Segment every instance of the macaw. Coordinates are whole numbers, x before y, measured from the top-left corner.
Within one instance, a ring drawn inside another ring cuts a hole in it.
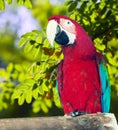
[[[64,111],[65,114],[73,116],[77,116],[82,114],[91,113],[103,112],[105,113],[109,112],[110,106],[110,86],[108,72],[106,67],[104,58],[101,54],[97,52],[91,39],[85,30],[75,21],[67,17],[67,16],[56,15],[51,17],[50,16],[46,31],[47,35],[47,39],[53,47],[55,42],[61,45],[62,51],[64,55],[64,59],[59,63],[58,68],[58,73],[57,80],[58,90],[60,98]]]

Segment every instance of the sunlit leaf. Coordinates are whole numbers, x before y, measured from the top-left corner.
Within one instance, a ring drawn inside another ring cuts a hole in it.
[[[42,39],[44,39],[39,35],[36,39],[37,44],[38,43],[42,43]]]
[[[24,5],[28,8],[32,8],[32,4],[30,0],[25,0]]]
[[[22,72],[22,68],[23,69],[21,65],[17,64],[14,65],[14,66],[16,70],[20,72],[21,70]]]
[[[44,113],[48,113],[49,109],[48,111],[48,108],[44,102],[41,103],[41,108]]]
[[[33,109],[34,114],[35,113],[37,113],[41,110],[40,103],[41,105],[41,101],[39,99],[38,97],[38,99],[34,101],[32,105]]]
[[[44,85],[42,86],[44,91],[49,91],[49,90],[48,86]]]
[[[48,99],[45,99],[44,101],[47,107],[51,108],[52,106],[52,101]]]
[[[21,96],[22,92],[22,91],[16,90],[12,95],[12,99],[15,100],[13,99],[17,99]]]
[[[69,0],[64,3],[67,5],[71,5],[69,4],[73,3],[73,0]]]
[[[55,105],[60,108],[62,107],[60,100],[59,95],[56,88],[57,87],[53,88],[53,93]]]
[[[40,95],[43,95],[44,94],[44,90],[43,90],[42,86],[39,86],[38,91]]]
[[[105,47],[106,48],[104,44],[103,44],[101,39],[97,38],[98,39],[95,39],[94,43],[95,41],[95,46],[98,50],[103,51],[104,51]]]
[[[26,76],[25,73],[20,73],[18,77],[18,81],[20,82],[24,82],[22,81],[26,80]]]
[[[27,88],[32,86],[36,83],[35,82],[33,79],[26,79],[23,83],[27,86]]]
[[[14,71],[13,70],[13,66],[14,67],[13,63],[10,63],[7,67],[7,71],[10,72]]]
[[[23,93],[18,99],[18,103],[19,105],[23,105],[23,104],[25,100],[25,95]]]
[[[23,5],[24,1],[25,0],[17,0],[18,5]]]
[[[23,38],[21,38],[19,42],[19,45],[20,47],[24,45],[27,41],[27,39]]]
[[[24,48],[24,52],[26,53],[30,52],[33,48],[33,47],[28,41]]]
[[[118,39],[114,38],[112,40],[108,42],[109,48],[113,48],[118,49]]]
[[[5,6],[4,0],[0,0],[0,10],[4,10]]]
[[[25,96],[26,100],[27,103],[31,103],[32,99],[32,90],[30,89],[28,90],[27,91]]]
[[[7,3],[10,4],[12,3],[12,0],[6,0]]]
[[[36,89],[32,91],[32,95],[36,100],[38,97],[38,89]]]

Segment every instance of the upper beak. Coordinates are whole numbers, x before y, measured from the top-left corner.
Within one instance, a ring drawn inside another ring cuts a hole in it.
[[[58,27],[58,23],[54,20],[50,20],[47,26],[46,32],[48,41],[49,41],[52,47],[54,47],[54,43],[57,32],[58,30],[59,32]]]

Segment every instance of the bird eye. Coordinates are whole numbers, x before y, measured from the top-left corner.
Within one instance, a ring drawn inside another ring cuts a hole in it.
[[[70,24],[70,21],[67,21],[67,24]]]
[[[73,24],[70,20],[66,20],[65,23],[65,24],[69,26],[73,25]]]

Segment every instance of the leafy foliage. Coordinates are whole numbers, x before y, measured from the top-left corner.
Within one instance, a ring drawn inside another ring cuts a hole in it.
[[[19,62],[11,63],[8,65],[6,69],[0,69],[0,79],[2,79],[2,82],[0,82],[0,109],[7,108],[9,103],[17,100],[19,105],[21,105],[25,103],[32,104],[33,112],[37,113],[42,110],[43,112],[47,113],[54,103],[57,107],[61,107],[56,88],[57,67],[59,62],[63,59],[63,55],[59,46],[55,43],[55,48],[51,48],[46,38],[45,32],[46,31],[42,32],[35,30],[27,33],[22,36],[19,42],[20,52],[25,52],[22,54],[20,54],[22,58]],[[118,4],[117,0],[107,1],[109,0],[102,0],[99,2],[96,0],[69,0],[65,2],[65,7],[68,8],[68,15],[72,18],[80,23],[85,29],[91,37],[95,44],[97,51],[101,52],[105,57],[110,77],[110,81],[112,88],[112,99],[113,101],[111,109],[113,111],[115,111],[117,99],[118,93],[118,77],[117,73],[118,69],[118,38],[117,40],[118,32]],[[61,8],[56,12],[57,8],[50,6],[49,2],[45,5],[40,4],[40,9],[38,4],[34,2],[34,7],[32,10],[33,15],[40,21],[41,26],[45,29],[46,27],[48,17],[54,14],[65,14],[65,10]],[[19,0],[18,3],[20,4],[24,4],[24,2],[30,0]],[[0,3],[1,6],[4,3]],[[2,8],[3,10],[3,5]],[[45,11],[45,16],[44,14]],[[117,108],[116,111],[117,113]]]
[[[31,0],[17,0],[17,4],[20,5],[24,5],[28,8],[32,8],[32,5]],[[0,10],[4,10],[5,6],[5,1],[7,4],[11,4],[12,2],[12,0],[0,0]]]
[[[12,100],[18,99],[18,104],[21,105],[26,101],[27,103],[31,103],[34,98],[35,100],[33,103],[33,111],[35,112],[39,112],[37,111],[42,110],[47,113],[48,112],[48,108],[52,107],[52,102],[55,102],[55,106],[56,105],[59,107],[61,107],[56,89],[55,86],[56,82],[57,66],[59,62],[63,57],[62,52],[61,54],[61,50],[57,45],[56,49],[52,49],[49,44],[44,34],[36,30],[32,30],[34,31],[27,33],[21,37],[21,39],[19,43],[20,46],[24,48],[24,52],[30,57],[32,57],[34,61],[28,69],[24,71],[22,67],[18,65],[14,67],[21,73],[18,76],[18,80],[19,84],[18,85],[14,90],[13,94],[12,95]],[[52,97],[54,96],[52,95],[57,95],[57,96]]]
[[[19,42],[19,47],[15,46],[14,45],[15,36],[12,36],[9,32],[7,33],[3,33],[0,37],[0,48],[1,46],[0,52],[3,60],[5,60],[5,64],[8,63],[8,65],[6,69],[0,69],[0,84],[1,82],[0,87],[8,89],[3,82],[12,83],[13,85],[12,89],[13,88],[9,93],[9,102],[6,103],[7,107],[2,107],[1,110],[5,109],[9,109],[9,104],[13,104],[17,102],[20,106],[27,103],[32,105],[32,109],[34,113],[37,113],[42,110],[43,112],[47,113],[51,107],[55,105],[60,108],[61,106],[56,88],[55,88],[57,65],[59,62],[63,57],[61,50],[59,46],[56,46],[56,49],[51,48],[46,38],[45,33],[41,32],[37,30],[33,30],[32,32],[29,32],[22,36]],[[58,11],[50,4],[46,2],[38,4],[37,4],[33,8],[33,12],[36,18],[37,18],[37,10],[34,10],[40,8],[37,6],[44,6],[47,11],[40,13],[40,9],[39,11],[38,9],[40,17],[42,21],[41,25],[42,27],[47,24],[47,20],[49,16],[49,12],[53,11],[53,13],[56,11],[56,13],[63,12],[63,14],[65,9],[61,6],[62,7],[57,6],[59,10]],[[0,92],[2,96],[6,93],[2,89]],[[4,102],[3,98],[1,98],[1,100],[0,104],[3,104]],[[46,16],[45,20],[41,17]],[[7,68],[10,68],[10,71],[7,71]],[[4,70],[4,74],[1,74],[3,72]],[[7,75],[7,79],[5,78]],[[47,8],[48,5],[48,10]]]

